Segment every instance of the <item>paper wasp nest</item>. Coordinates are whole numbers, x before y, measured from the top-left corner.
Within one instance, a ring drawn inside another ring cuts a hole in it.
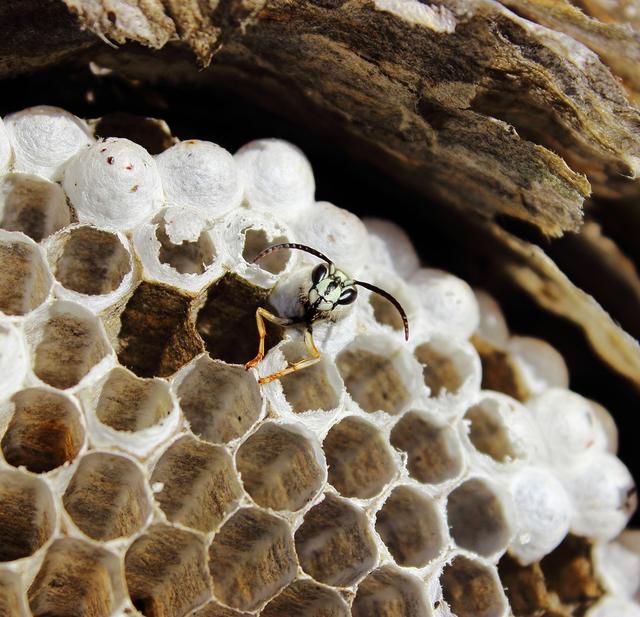
[[[558,353],[541,340],[511,336],[495,301],[450,274],[421,267],[407,236],[392,223],[365,221],[329,203],[314,203],[314,174],[301,151],[279,140],[252,141],[233,156],[215,144],[194,140],[180,142],[155,156],[125,138],[94,139],[95,126],[58,109],[43,107],[8,115],[0,126],[0,503],[0,616],[101,617],[142,614],[148,617],[348,617],[497,617],[529,614],[566,615],[575,606],[592,617],[636,615],[640,554],[632,536],[617,540],[635,506],[633,479],[616,456],[616,428],[605,409],[568,390],[567,368]],[[412,336],[405,343],[400,318],[387,300],[363,290],[349,318],[315,328],[321,363],[261,387],[256,379],[300,356],[302,347],[295,331],[270,330],[271,351],[255,371],[241,365],[256,354],[255,311],[276,284],[286,293],[288,279],[314,258],[299,252],[280,252],[252,265],[253,256],[271,243],[298,241],[324,252],[341,268],[394,294],[408,313]]]

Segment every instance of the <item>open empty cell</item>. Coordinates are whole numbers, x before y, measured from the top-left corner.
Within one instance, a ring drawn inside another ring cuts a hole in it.
[[[459,555],[448,565],[444,569],[440,579],[444,599],[457,617],[501,617],[505,614],[507,607],[507,601],[502,589],[502,585],[495,569]]]
[[[167,286],[180,289],[186,294],[193,296],[200,294],[213,281],[221,277],[224,272],[223,259],[219,259],[219,237],[201,209],[174,205],[166,208],[152,218],[137,226],[132,235],[132,242],[142,267],[144,280],[161,283]]]
[[[460,442],[458,436],[451,426],[434,422],[417,412],[412,411],[403,416],[393,429],[391,433],[391,442],[394,447],[407,453],[407,466],[411,476],[421,482],[429,484],[438,484],[457,477],[463,470],[463,460]]]
[[[319,460],[319,448],[314,446],[309,439],[299,432],[281,425],[269,423],[263,425],[240,446],[236,455],[236,463],[246,490],[258,505],[276,510],[298,510],[311,500],[323,486],[325,476],[323,465]]]
[[[550,592],[557,596],[563,604],[572,605],[583,605],[594,601],[603,595],[602,579],[594,562],[594,543],[592,539],[568,534],[560,545],[540,561],[540,565],[544,579]],[[633,575],[628,573],[629,580],[633,579]]]
[[[214,262],[216,255],[214,243],[206,230],[202,230],[196,241],[184,240],[178,243],[172,242],[167,232],[164,217],[162,213],[156,221],[157,225],[155,235],[160,247],[158,254],[158,260],[162,263],[168,265],[181,274],[202,274]]]
[[[58,302],[50,307],[43,320],[34,326],[37,332],[34,338],[38,341],[34,354],[33,370],[40,379],[51,386],[62,389],[73,387],[79,383],[84,376],[110,352],[110,347],[97,318],[78,305],[64,302]]]
[[[423,365],[423,375],[425,384],[430,390],[430,394],[435,397],[445,393],[457,394],[467,380],[472,377],[476,377],[479,385],[480,377],[480,363],[474,350],[465,343],[460,343],[456,341],[440,338],[434,338],[428,342],[420,345],[414,351],[415,358]]]
[[[56,280],[66,288],[87,295],[107,294],[116,290],[122,283],[126,274],[131,271],[131,256],[116,234],[89,226],[77,226],[56,236],[54,244],[50,250],[50,258],[53,257],[52,267]]]
[[[352,617],[431,617],[432,612],[426,596],[423,582],[411,575],[401,572],[398,568],[386,565],[373,571],[359,584],[353,603],[351,611]]]
[[[1,442],[1,447],[5,460],[15,467],[24,466],[30,471],[37,473],[47,472],[73,460],[79,452],[84,440],[84,431],[77,408],[66,396],[41,388],[29,388],[16,393],[12,399],[14,406],[14,412]]]
[[[254,285],[232,273],[228,273],[208,288],[206,300],[197,317],[197,329],[204,342],[206,349],[212,357],[231,363],[243,364],[255,356],[258,344],[258,333],[256,323],[256,311],[259,306],[268,307],[268,291]],[[265,347],[267,351],[282,338],[282,328],[268,322]]]
[[[145,489],[144,478],[139,468],[127,458],[113,454],[94,452],[88,454],[82,459],[63,496],[64,507],[78,527],[90,537],[96,540],[105,541],[120,537],[130,536],[142,527],[150,513],[150,505]]]
[[[0,562],[10,561],[30,556],[48,540],[54,530],[56,515],[54,503],[46,484],[40,480],[20,471],[0,471]]]
[[[151,527],[129,547],[124,560],[126,581],[130,598],[135,608],[146,617],[181,617],[203,603],[210,597],[211,591],[206,562],[206,548],[203,540],[196,534],[167,525],[158,524]]]
[[[262,411],[263,399],[259,386],[254,376],[241,366],[232,366],[203,356],[191,367],[177,388],[177,392],[181,407],[194,433],[207,441],[215,443],[227,443],[245,434],[257,420]]]
[[[497,407],[498,403],[491,399],[486,399],[468,409],[464,417],[469,423],[469,439],[474,447],[480,452],[489,456],[497,462],[503,463],[518,458],[521,454],[511,440],[503,419]]]
[[[203,344],[191,320],[192,298],[171,287],[143,281],[129,300],[121,316],[121,327],[118,337],[118,358],[121,364],[125,366],[141,377],[168,377],[203,351]]]
[[[449,494],[447,504],[447,515],[452,537],[459,546],[484,556],[490,556],[505,549],[510,540],[513,531],[510,512],[505,499],[498,490],[497,486],[490,486],[488,482],[480,479],[474,478],[464,482]]]
[[[230,454],[224,448],[201,442],[190,436],[185,436],[173,443],[156,463],[151,479],[151,483],[161,483],[163,487],[161,491],[154,493],[155,498],[169,520],[205,532],[216,530],[229,513],[237,506],[243,494]]]
[[[402,279],[384,268],[376,268],[373,273],[374,278],[370,282],[382,289],[394,297],[408,314],[408,321],[412,324],[415,313],[415,307],[412,296]],[[382,295],[374,292],[368,294],[368,301],[372,308],[375,320],[379,323],[388,326],[394,330],[400,332],[404,331],[404,323],[400,313],[393,303]]]
[[[239,511],[230,518],[214,538],[209,550],[209,564],[215,596],[226,605],[242,610],[254,610],[267,601],[294,579],[297,567],[290,528],[285,521],[270,514],[254,508],[246,508]]]
[[[311,580],[304,579],[295,581],[288,586],[261,611],[260,617],[350,617],[350,611],[344,599],[335,591],[319,585]]]
[[[159,379],[142,379],[119,366],[111,371],[102,388],[96,407],[96,415],[102,423],[116,430],[132,432],[143,430],[157,424],[169,415],[172,410],[172,400],[166,383]]]
[[[339,355],[337,359],[337,365],[348,392],[354,400],[364,411],[373,412],[381,410],[393,415],[400,413],[410,400],[410,392],[395,363],[392,355],[385,355],[357,347],[350,347]]]
[[[249,228],[244,233],[245,240],[242,255],[243,259],[248,263],[252,263],[255,257],[263,250],[272,245],[289,242],[289,239],[284,236],[279,236],[269,239],[265,230],[258,228]],[[291,251],[287,250],[280,250],[264,257],[256,264],[261,268],[273,274],[278,274],[284,270],[291,256]]]
[[[483,390],[489,390],[506,394],[519,401],[523,401],[530,397],[530,393],[524,378],[514,356],[501,345],[484,339],[479,333],[472,337],[472,342],[479,355],[482,368],[482,375],[481,386]]]
[[[295,535],[296,550],[302,567],[305,572],[320,582],[329,585],[343,587],[353,585],[373,567],[377,558],[377,551],[365,513],[344,499],[328,494],[322,502],[310,509]]]
[[[370,498],[380,493],[384,487],[393,479],[397,471],[393,457],[385,438],[376,426],[364,420],[352,416],[344,419],[330,429],[323,443],[323,449],[325,453],[329,470],[329,482],[345,497]]]
[[[287,401],[291,406],[294,413],[301,413],[311,410],[320,410],[327,411],[337,408],[340,402],[342,385],[337,369],[332,361],[323,357],[319,362],[300,371],[284,376],[280,380]],[[287,344],[283,349],[284,355],[288,362],[295,362],[307,356],[302,345],[295,347],[296,353],[293,353],[294,348]]]
[[[398,565],[412,567],[422,567],[441,554],[447,543],[446,526],[441,513],[436,503],[432,498],[406,486],[401,486],[394,489],[376,516],[376,530]]]
[[[8,315],[25,315],[41,305],[48,296],[51,285],[51,278],[43,258],[37,246],[19,234],[0,232],[0,262],[3,266],[0,270],[0,311]]]
[[[109,617],[122,598],[120,566],[116,557],[107,551],[81,540],[69,538],[64,538],[55,541],[49,548],[39,571],[28,591],[28,598],[33,617]]]
[[[388,300],[382,296],[374,293],[372,293],[369,299],[369,302],[372,306],[374,312],[374,316],[377,321],[382,324],[387,325],[397,331],[402,331],[404,328],[402,317],[394,305]]]
[[[546,617],[562,617],[563,613],[558,614],[549,612],[552,602],[557,602],[556,596],[550,594],[543,574],[538,561],[524,566],[510,553],[506,553],[501,558],[498,564],[499,577],[508,599],[513,615],[542,615]]]
[[[59,185],[33,175],[18,173],[11,173],[4,176],[0,181],[0,227],[8,231],[19,231],[39,242],[58,230],[68,225],[71,221],[71,215],[64,192]]]

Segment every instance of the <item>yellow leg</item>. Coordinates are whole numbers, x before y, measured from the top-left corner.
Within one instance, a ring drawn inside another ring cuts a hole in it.
[[[287,326],[291,324],[291,320],[281,318],[273,314],[260,306],[256,311],[256,322],[259,335],[259,346],[257,355],[243,366],[247,370],[258,364],[264,357],[264,342],[266,335],[265,319],[280,326]]]
[[[321,355],[314,342],[311,329],[307,329],[305,332],[305,345],[309,355],[309,357],[288,365],[287,367],[271,375],[259,378],[259,383],[264,384],[269,383],[286,375],[300,370],[316,363],[320,360]]]

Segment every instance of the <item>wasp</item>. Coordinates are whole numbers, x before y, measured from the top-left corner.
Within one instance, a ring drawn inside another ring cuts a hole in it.
[[[405,339],[408,340],[409,328],[407,315],[398,300],[386,291],[366,282],[355,280],[343,271],[337,268],[331,260],[319,251],[303,244],[293,243],[281,243],[266,248],[255,257],[253,263],[276,251],[293,249],[303,251],[315,256],[323,261],[302,277],[297,300],[292,306],[292,315],[283,316],[275,315],[261,306],[256,311],[256,322],[259,335],[258,354],[244,365],[247,370],[257,365],[265,357],[264,346],[266,334],[265,320],[283,327],[297,327],[303,329],[305,346],[309,356],[299,361],[291,363],[281,370],[259,379],[259,384],[265,384],[302,369],[311,366],[320,360],[321,354],[313,341],[313,325],[324,320],[336,321],[346,316],[352,308],[358,294],[357,285],[385,297],[398,310],[403,322]]]

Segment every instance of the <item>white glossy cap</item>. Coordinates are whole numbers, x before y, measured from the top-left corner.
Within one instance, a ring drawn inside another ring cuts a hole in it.
[[[123,138],[108,138],[82,150],[69,163],[65,171],[63,187],[77,212],[81,222],[90,222],[99,226],[112,227],[123,231],[133,228],[154,212],[160,209],[164,200],[160,178],[154,158],[141,146]]]
[[[292,144],[278,139],[262,139],[250,142],[239,149],[235,155],[248,204],[252,208],[286,216],[288,222],[302,211],[314,204],[315,182],[311,165],[301,150]]]
[[[64,167],[68,160],[82,148],[94,142],[92,131],[84,121],[72,114],[60,108],[48,106],[36,106],[5,116],[5,123],[14,154],[14,171],[38,175],[51,180],[59,180],[62,175]]]
[[[232,155],[222,147],[208,141],[188,140],[176,144],[157,156],[156,160],[168,206],[177,206],[195,208],[209,219],[221,217],[241,204],[243,192],[236,163]]]

